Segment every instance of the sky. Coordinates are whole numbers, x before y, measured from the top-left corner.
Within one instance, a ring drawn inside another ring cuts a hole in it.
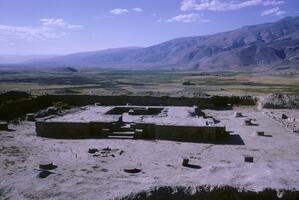
[[[276,21],[287,16],[299,16],[299,0],[0,0],[0,55],[59,55],[79,52],[100,50],[109,48],[130,47],[144,47],[154,45],[172,39],[180,37],[194,36],[211,34],[235,29],[243,26]]]

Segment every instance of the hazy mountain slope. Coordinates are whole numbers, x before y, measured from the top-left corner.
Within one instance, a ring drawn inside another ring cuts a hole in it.
[[[145,48],[131,48],[113,49],[101,51],[73,54],[45,60],[42,60],[37,64],[50,66],[51,65],[61,66],[70,65],[81,67],[87,66],[90,67],[135,67],[166,68],[195,69],[200,70],[241,68],[245,69],[257,66],[271,66],[287,64],[291,66],[296,66],[299,62],[299,17],[288,17],[273,23],[264,24],[244,27],[236,30],[212,35],[204,36],[180,38],[172,40],[156,45]]]
[[[57,55],[0,55],[0,63],[3,64],[14,64],[27,62],[32,61],[39,59],[47,59],[55,57],[57,57]]]

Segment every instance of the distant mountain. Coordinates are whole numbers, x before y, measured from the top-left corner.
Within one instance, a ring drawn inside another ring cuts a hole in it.
[[[57,57],[57,55],[0,55],[0,63],[3,64],[15,64],[27,62],[32,62],[36,60],[45,59],[47,59]]]
[[[80,53],[57,57],[49,59],[44,59],[34,63],[35,65],[48,66],[63,66],[86,67],[111,68],[140,68],[163,69],[170,69],[174,68],[179,69],[208,70],[251,69],[269,67],[273,69],[299,69],[299,17],[287,17],[276,22],[250,26],[246,26],[236,30],[212,35],[180,38],[172,40],[156,45],[144,48],[131,48],[111,49],[100,51]]]

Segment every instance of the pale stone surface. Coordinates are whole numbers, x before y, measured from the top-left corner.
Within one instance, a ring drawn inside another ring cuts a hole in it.
[[[195,107],[184,107],[166,106],[160,108],[164,108],[163,109],[160,114],[156,115],[130,115],[127,113],[122,114],[122,120],[125,122],[148,123],[153,123],[159,125],[166,125],[189,126],[205,126],[208,124],[215,126],[217,126],[210,118],[206,119],[202,117],[194,116],[191,114],[195,112]],[[114,122],[118,120],[121,115],[116,115],[104,114],[113,108],[113,106],[88,106],[81,110],[70,113],[61,117],[55,117],[46,121],[65,122],[88,122],[93,121],[110,122]],[[141,106],[132,106],[135,107],[143,107]]]

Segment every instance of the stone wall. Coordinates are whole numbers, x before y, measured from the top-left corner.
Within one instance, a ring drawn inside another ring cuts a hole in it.
[[[52,138],[79,139],[89,138],[91,137],[90,130],[90,123],[80,122],[38,122],[38,120],[35,124],[36,126],[36,130],[37,136],[44,137]]]
[[[166,140],[187,141],[217,141],[223,139],[230,135],[226,132],[225,127],[201,126],[203,127],[193,126],[178,126],[160,125],[156,125],[155,128],[155,138],[158,139]]]
[[[142,129],[143,131],[141,135],[142,135],[142,139],[158,139],[163,140],[186,141],[216,141],[221,140],[226,138],[230,135],[229,134],[224,127],[202,126],[201,127],[197,126],[179,126],[163,125],[159,125],[142,123],[138,123],[133,127],[136,129]]]
[[[182,97],[170,97],[134,96],[106,96],[84,95],[45,95],[43,96],[33,97],[28,99],[15,101],[11,102],[7,102],[0,105],[0,120],[9,120],[26,115],[26,113],[34,113],[40,110],[52,106],[56,102],[62,102],[71,106],[79,106],[92,105],[95,103],[99,103],[104,106],[120,105],[124,105],[128,104],[140,106],[191,106],[195,105],[202,109],[208,108],[211,109],[224,109],[230,108],[234,105],[255,105],[255,99],[249,96],[242,97],[234,96],[229,97],[221,96],[216,96],[205,98],[200,98],[196,97],[192,98]]]
[[[154,124],[138,123],[135,126],[134,124],[134,129],[142,129],[143,131],[141,135],[142,135],[142,138],[138,138],[141,139],[155,139],[155,129],[156,125]]]
[[[196,126],[181,126],[159,125],[142,123],[138,123],[132,126],[133,130],[140,129],[143,131],[142,132],[137,139],[146,139],[151,140],[155,139],[162,140],[187,141],[193,142],[210,141],[216,141],[224,139],[228,137],[229,133],[225,131],[225,127],[221,127],[205,126],[200,127]],[[117,128],[120,126],[116,123],[104,122],[89,122],[91,123],[83,122],[44,122],[36,121],[36,128],[37,136],[52,138],[65,138],[74,139],[97,138],[107,138],[107,132],[104,132],[103,129],[109,129],[109,132],[118,131]]]
[[[115,122],[111,123],[107,122],[99,122],[94,121],[90,122],[90,137],[93,138],[104,138],[108,136],[104,135],[107,133],[103,133],[103,129],[108,129],[111,131],[109,132],[115,131],[116,127],[117,127],[117,123]]]

